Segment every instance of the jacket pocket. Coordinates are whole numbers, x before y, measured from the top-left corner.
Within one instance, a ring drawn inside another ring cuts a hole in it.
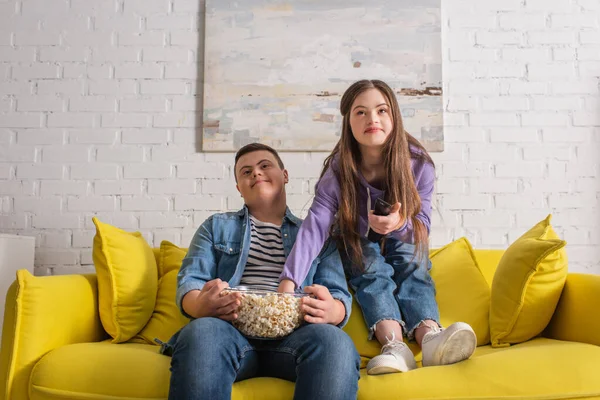
[[[241,250],[240,243],[238,242],[225,242],[221,243],[215,243],[214,246],[215,250],[228,255],[235,255],[239,254]]]

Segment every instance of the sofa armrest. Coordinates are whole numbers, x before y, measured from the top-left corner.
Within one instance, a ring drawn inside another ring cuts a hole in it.
[[[7,292],[3,327],[2,344],[0,350],[0,399],[28,399],[29,378],[34,365],[47,353],[59,347],[69,344],[100,341],[106,338],[99,316],[98,305],[97,280],[95,275],[72,275],[35,277],[26,270],[18,270],[16,279]]]
[[[543,336],[555,339],[569,341],[588,343],[600,346],[600,320],[596,317],[600,308],[600,276],[596,275],[576,273],[569,273],[561,296],[559,302],[552,318]]]

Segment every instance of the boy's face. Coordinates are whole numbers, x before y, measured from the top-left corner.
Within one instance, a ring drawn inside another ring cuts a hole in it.
[[[280,168],[274,155],[268,151],[260,150],[245,154],[239,158],[235,166],[235,173],[237,181],[236,187],[244,199],[247,206],[260,206],[261,204],[270,203],[279,196],[285,192],[285,184],[288,183],[288,175],[287,170]]]

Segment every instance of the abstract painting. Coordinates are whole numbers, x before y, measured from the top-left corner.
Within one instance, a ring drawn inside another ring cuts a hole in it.
[[[251,142],[261,142],[282,151],[330,151],[339,139],[342,118],[339,111],[339,103],[344,90],[359,79],[381,79],[394,89],[402,111],[405,130],[420,140],[429,151],[443,151],[443,125],[440,0],[372,0],[368,2],[353,0],[206,0],[204,95],[202,151],[234,151]]]

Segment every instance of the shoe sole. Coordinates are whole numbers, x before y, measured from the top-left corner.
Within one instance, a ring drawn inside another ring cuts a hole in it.
[[[449,338],[446,341],[443,346],[440,347],[434,357],[431,364],[423,365],[425,366],[436,365],[447,365],[456,363],[467,359],[472,355],[475,350],[477,341],[475,333],[469,325],[465,324],[457,323],[446,330],[451,330]]]
[[[367,374],[370,375],[379,375],[393,373],[398,373],[407,372],[408,370],[409,369],[403,370],[385,366],[380,366],[378,367],[373,367],[367,370]]]
[[[378,365],[378,360],[373,361],[372,359],[367,365],[367,375],[377,375],[393,373],[400,373],[407,372],[412,369],[415,369],[417,364],[411,369],[406,363],[397,362],[395,367],[391,366],[384,361],[380,361],[386,365]]]

